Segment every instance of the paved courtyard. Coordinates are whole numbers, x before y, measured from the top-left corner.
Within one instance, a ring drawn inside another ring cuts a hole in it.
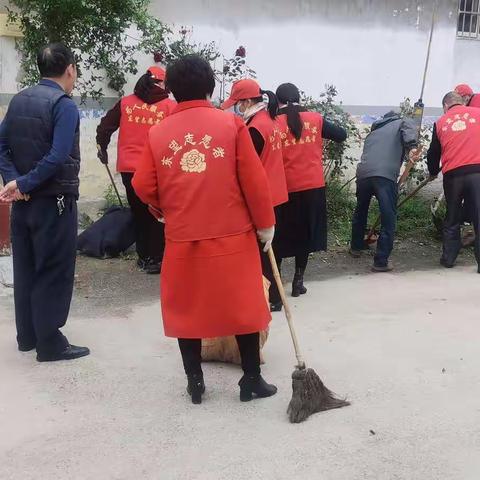
[[[18,353],[15,348],[11,289],[0,290],[0,480],[56,479],[115,480],[148,479],[183,480],[290,479],[353,480],[478,480],[480,468],[480,392],[479,371],[480,345],[480,277],[469,264],[450,271],[438,269],[381,275],[341,276],[324,281],[309,281],[309,295],[291,302],[307,360],[330,388],[353,401],[349,408],[315,415],[302,425],[289,425],[285,411],[291,395],[290,375],[295,361],[283,314],[275,314],[266,348],[265,377],[279,386],[279,393],[273,398],[240,404],[236,384],[241,374],[236,366],[206,364],[207,395],[202,406],[191,405],[185,392],[185,382],[175,341],[163,337],[158,302],[152,297],[157,285],[138,303],[119,309],[116,299],[98,294],[96,299],[77,293],[71,318],[65,331],[73,342],[91,347],[92,356],[69,363],[37,364],[33,353]]]

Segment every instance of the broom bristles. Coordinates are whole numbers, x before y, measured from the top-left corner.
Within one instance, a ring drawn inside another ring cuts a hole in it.
[[[313,369],[310,368],[306,369],[296,369],[292,375],[292,382],[293,394],[287,412],[291,423],[299,423],[307,419],[311,414],[332,409],[341,408],[351,404],[347,400],[338,398],[335,394],[326,387]]]

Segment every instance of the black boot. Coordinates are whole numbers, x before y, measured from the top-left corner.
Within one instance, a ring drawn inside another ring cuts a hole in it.
[[[191,397],[193,404],[202,404],[202,396],[205,392],[205,385],[203,377],[203,374],[191,374],[187,375],[188,381],[187,392]]]
[[[155,259],[149,259],[145,264],[144,269],[145,273],[152,275],[156,275],[160,274],[161,270],[161,262]]]
[[[299,297],[299,296],[307,293],[307,289],[305,287],[303,283],[304,269],[298,268],[295,272],[294,278],[292,284],[292,297]]]
[[[260,374],[256,375],[244,375],[241,379],[238,384],[240,387],[240,400],[243,402],[251,401],[254,393],[258,398],[264,398],[272,396],[277,393],[277,387],[273,385],[267,383]]]
[[[280,302],[270,303],[270,311],[273,312],[278,312],[282,311],[283,305],[282,301],[278,301]]]

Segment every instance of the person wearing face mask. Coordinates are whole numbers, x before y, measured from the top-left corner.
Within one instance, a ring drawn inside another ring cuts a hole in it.
[[[6,185],[0,192],[0,202],[13,202],[11,224],[14,277],[14,299],[18,349],[23,352],[36,349],[38,362],[76,359],[89,354],[89,348],[71,345],[60,330],[67,321],[73,291],[78,223],[77,218],[77,202],[79,195],[80,150],[79,146],[80,122],[78,109],[71,96],[77,77],[74,53],[63,44],[55,43],[42,48],[37,57],[38,68],[42,78],[39,83],[18,93],[10,102],[7,114],[0,126],[0,172]]]
[[[280,107],[278,120],[281,132],[284,165],[290,201],[280,207],[278,213],[277,244],[277,257],[282,258],[295,257],[295,273],[292,285],[292,296],[297,297],[307,292],[303,282],[304,274],[310,253],[327,249],[327,214],[325,184],[323,169],[323,139],[329,139],[339,143],[346,141],[347,135],[345,130],[324,119],[322,115],[316,112],[310,112],[300,105],[300,94],[298,88],[289,82],[279,86],[276,92]]]
[[[285,173],[283,164],[280,133],[279,127],[276,121],[276,116],[278,112],[278,102],[275,94],[270,91],[262,90],[257,82],[252,79],[242,79],[233,84],[230,96],[222,105],[222,109],[228,109],[234,106],[237,113],[243,117],[246,123],[256,151],[260,158],[266,172],[275,211],[283,204],[288,201],[288,194]],[[260,250],[261,254],[263,274],[271,283],[269,294],[271,311],[279,311],[282,307],[282,302],[274,278],[268,255],[261,246]],[[275,250],[275,238],[274,238],[273,246]],[[268,101],[263,100],[266,96]]]
[[[169,96],[164,84],[165,76],[165,70],[153,65],[137,82],[133,94],[122,98],[101,120],[97,130],[97,140],[98,158],[103,163],[108,165],[108,155],[107,150],[112,135],[119,128],[119,133],[117,159],[117,171],[120,172],[134,220],[136,231],[136,247],[138,258],[138,266],[148,274],[159,274],[164,250],[164,226],[153,217],[146,206],[137,196],[131,185],[132,178],[142,153],[150,128],[158,124],[171,113],[176,104]]]

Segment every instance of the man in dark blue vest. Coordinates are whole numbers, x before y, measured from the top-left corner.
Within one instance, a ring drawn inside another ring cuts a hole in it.
[[[75,62],[72,52],[62,44],[51,44],[40,51],[37,58],[38,67],[42,78],[38,85],[22,91],[11,100],[6,116],[0,126],[0,171],[6,186],[0,192],[0,201],[13,202],[11,224],[12,247],[13,251],[15,309],[18,347],[21,352],[36,349],[39,362],[72,359],[88,355],[88,348],[71,345],[59,329],[65,325],[68,316],[73,290],[76,250],[77,224],[77,202],[79,191],[80,150],[79,145],[79,115],[78,108],[70,97],[77,78]]]

